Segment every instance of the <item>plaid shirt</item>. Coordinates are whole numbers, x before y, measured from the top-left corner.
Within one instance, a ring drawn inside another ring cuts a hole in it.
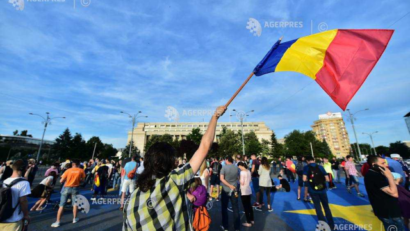
[[[345,164],[345,169],[347,169],[348,174],[352,176],[357,176],[357,171],[354,163],[349,161],[348,160]]]
[[[191,230],[192,226],[186,196],[186,191],[189,185],[190,180],[195,176],[189,163],[182,167],[174,170],[167,176],[161,179],[157,179],[155,184],[152,189],[146,192],[143,192],[137,188],[131,195],[127,205],[124,211],[123,231],[134,231],[171,230]]]

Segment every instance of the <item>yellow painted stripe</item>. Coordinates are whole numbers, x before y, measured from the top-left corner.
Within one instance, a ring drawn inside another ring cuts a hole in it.
[[[316,79],[316,75],[318,71],[322,68],[327,48],[336,36],[338,29],[323,32],[300,38],[294,43],[289,48],[282,57],[275,70],[275,72],[284,71],[292,71],[301,73],[312,78],[312,79]]]

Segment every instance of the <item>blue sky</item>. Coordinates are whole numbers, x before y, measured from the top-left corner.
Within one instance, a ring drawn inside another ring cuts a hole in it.
[[[166,122],[165,113],[167,106],[172,106],[181,112],[185,110],[211,110],[227,101],[278,38],[283,36],[285,41],[319,32],[319,24],[329,29],[392,28],[395,32],[386,51],[362,87],[347,107],[354,111],[371,108],[357,115],[356,123],[360,142],[371,142],[362,132],[378,131],[374,138],[376,145],[385,145],[398,140],[410,140],[403,116],[410,111],[409,45],[410,15],[404,17],[410,10],[410,1],[361,1],[341,0],[307,1],[284,0],[271,1],[178,1],[174,3],[161,1],[92,1],[88,7],[83,7],[78,0],[74,9],[74,0],[64,2],[25,2],[25,9],[17,12],[8,1],[2,1],[0,11],[0,134],[11,134],[15,130],[27,130],[36,137],[41,137],[42,125],[39,117],[29,116],[29,112],[44,114],[47,110],[54,116],[67,116],[66,120],[55,120],[48,130],[45,138],[54,139],[68,126],[72,132],[79,132],[87,139],[95,135],[118,148],[124,147],[131,125],[129,119],[118,111],[133,113],[142,110],[148,117],[142,122]],[[321,113],[342,111],[313,80],[300,74],[283,72],[270,74],[252,79],[230,107],[239,110],[255,110],[248,121],[264,121],[281,138],[294,129],[308,130]],[[256,18],[264,27],[264,22],[302,22],[302,28],[263,28],[261,36],[253,36],[246,28],[248,18]],[[209,120],[208,116],[182,116],[179,121],[196,121]],[[351,125],[347,123],[350,139],[354,141]],[[229,122],[229,112],[220,120]]]

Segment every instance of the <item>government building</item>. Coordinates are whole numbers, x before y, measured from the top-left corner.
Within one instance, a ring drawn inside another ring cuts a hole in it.
[[[343,118],[341,113],[334,113],[328,112],[327,114],[323,114],[319,115],[319,120],[315,121],[313,126],[311,126],[316,135],[317,140],[325,140],[329,146],[331,150],[333,155],[334,155],[338,158],[344,157],[350,154],[350,143],[348,135]]]
[[[207,128],[208,124],[207,122],[163,122],[165,123],[157,122],[152,123],[138,123],[133,132],[132,131],[128,132],[128,138],[127,143],[129,143],[131,139],[131,136],[133,136],[133,141],[137,147],[141,152],[144,152],[144,148],[146,143],[152,135],[161,135],[168,134],[172,136],[175,140],[181,140],[185,139],[188,134],[195,128],[199,128],[202,134],[204,134]],[[253,131],[261,142],[263,138],[270,141],[273,131],[269,129],[264,122],[244,122],[243,125],[244,134]],[[235,132],[241,131],[241,122],[218,122],[216,129],[216,136],[222,132],[224,125],[226,128]],[[216,143],[216,137],[215,138]]]

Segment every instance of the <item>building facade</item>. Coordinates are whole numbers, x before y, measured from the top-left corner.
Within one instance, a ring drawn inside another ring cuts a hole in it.
[[[181,140],[185,139],[188,134],[195,128],[199,128],[202,134],[204,134],[207,128],[208,124],[207,122],[163,122],[165,123],[157,122],[151,123],[138,123],[133,132],[131,131],[128,132],[128,138],[127,143],[129,143],[132,135],[133,137],[133,141],[135,145],[142,153],[146,143],[152,135],[161,135],[168,134],[172,136],[175,140]],[[270,141],[273,131],[269,129],[264,122],[244,122],[243,125],[244,134],[254,131],[259,140],[265,139]],[[216,129],[216,136],[219,135],[221,132],[224,126],[228,129],[237,132],[241,130],[241,122],[218,122]]]
[[[338,158],[344,157],[350,154],[350,143],[348,134],[346,130],[345,123],[341,113],[334,113],[328,112],[327,114],[323,114],[319,115],[319,120],[315,121],[313,125],[311,126],[316,135],[317,140],[326,140],[331,150],[333,155],[334,155]]]

